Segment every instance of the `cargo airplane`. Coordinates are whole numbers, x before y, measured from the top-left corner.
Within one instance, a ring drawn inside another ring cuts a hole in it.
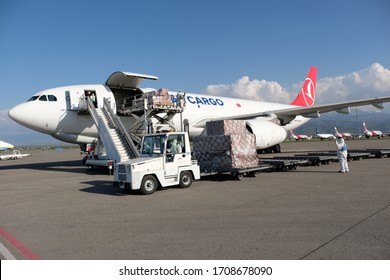
[[[317,118],[322,113],[333,111],[342,112],[352,107],[371,104],[379,108],[383,108],[383,102],[390,102],[390,96],[347,102],[343,102],[324,105],[314,105],[316,89],[317,68],[311,66],[308,74],[297,97],[289,104],[284,104],[255,101],[202,94],[186,93],[185,98],[185,109],[182,115],[178,114],[173,117],[172,122],[178,131],[182,126],[181,120],[188,120],[189,136],[193,137],[200,134],[208,121],[216,120],[233,119],[245,120],[246,126],[249,132],[256,135],[257,150],[280,152],[280,143],[286,139],[287,132],[301,126],[312,118]],[[98,137],[98,130],[91,115],[78,113],[79,101],[87,94],[93,94],[95,101],[95,106],[102,107],[104,98],[110,99],[111,109],[120,116],[120,101],[127,97],[141,97],[148,89],[139,89],[139,84],[144,80],[158,80],[156,76],[124,72],[115,72],[107,80],[105,84],[74,85],[49,89],[34,94],[29,100],[10,109],[9,114],[10,118],[24,126],[37,131],[48,134],[59,140],[72,143],[78,143],[82,147],[90,143],[96,142]],[[122,115],[121,119],[125,126],[134,121],[134,117]],[[168,92],[173,96],[177,92]]]

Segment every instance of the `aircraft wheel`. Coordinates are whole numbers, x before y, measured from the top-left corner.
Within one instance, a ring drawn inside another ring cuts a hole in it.
[[[276,144],[278,145],[273,146],[273,152],[276,153],[281,153],[281,148],[280,144]]]
[[[157,189],[158,185],[158,181],[157,180],[154,176],[150,175],[145,175],[141,183],[141,192],[146,195],[148,195],[154,193]]]
[[[82,163],[84,167],[86,164],[87,156],[84,156],[82,160]]]
[[[180,179],[179,183],[181,188],[187,188],[191,186],[193,178],[192,179],[192,174],[188,171],[182,171],[180,175]]]

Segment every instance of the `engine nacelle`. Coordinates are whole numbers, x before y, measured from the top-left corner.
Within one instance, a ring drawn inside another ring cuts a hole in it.
[[[284,141],[287,137],[287,133],[285,129],[279,125],[269,121],[258,119],[253,120],[247,120],[246,123],[247,129],[252,133],[256,135],[256,143],[257,149],[265,149],[271,147],[280,143]]]

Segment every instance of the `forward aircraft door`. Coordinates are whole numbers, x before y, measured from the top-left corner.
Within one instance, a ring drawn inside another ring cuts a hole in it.
[[[66,106],[68,111],[78,111],[79,109],[79,105],[81,97],[82,98],[84,98],[84,90],[79,88],[72,88],[66,91],[65,90]]]

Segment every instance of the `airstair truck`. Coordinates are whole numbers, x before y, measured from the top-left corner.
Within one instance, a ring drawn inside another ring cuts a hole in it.
[[[169,132],[167,133],[152,134],[144,136],[142,140],[140,157],[117,163],[114,170],[114,187],[118,187],[125,190],[140,190],[144,194],[151,194],[155,192],[159,186],[164,187],[179,185],[183,188],[187,188],[191,186],[193,180],[200,180],[200,168],[196,160],[192,160],[189,137],[187,132]]]

